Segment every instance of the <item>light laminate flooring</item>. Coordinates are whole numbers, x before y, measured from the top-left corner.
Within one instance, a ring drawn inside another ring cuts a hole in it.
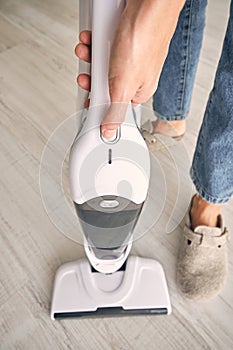
[[[229,243],[229,276],[225,287],[219,296],[208,302],[194,302],[185,300],[177,289],[175,281],[175,267],[181,228],[179,224],[189,201],[192,189],[188,171],[209,92],[212,86],[216,67],[220,53],[228,15],[229,1],[210,0],[208,7],[204,42],[197,74],[188,124],[188,130],[183,143],[170,144],[168,148],[152,153],[152,178],[150,193],[158,208],[164,194],[158,181],[164,181],[167,194],[161,214],[153,223],[154,207],[148,206],[140,229],[148,232],[134,243],[132,253],[157,259],[163,264],[168,282],[173,310],[172,315],[163,317],[148,316],[117,318],[51,321],[49,314],[54,273],[61,264],[84,256],[83,247],[64,236],[50,220],[43,206],[39,184],[39,171],[43,149],[54,130],[76,110],[77,90],[76,84],[77,62],[74,53],[78,29],[76,0],[6,0],[0,0],[0,6],[0,211],[0,349],[62,349],[99,350],[186,349],[208,349],[229,350],[233,348],[233,246]],[[233,205],[231,200],[224,210],[224,216],[228,227],[233,233]],[[67,190],[67,164],[65,160],[63,182]],[[144,118],[151,113],[147,104],[143,111]],[[162,171],[157,177],[158,161]],[[64,214],[63,224],[69,221]],[[166,224],[171,217],[169,228]],[[148,231],[147,224],[152,222]]]

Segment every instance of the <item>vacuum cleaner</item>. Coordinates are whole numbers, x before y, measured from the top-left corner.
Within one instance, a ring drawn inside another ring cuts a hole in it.
[[[58,270],[55,277],[51,309],[51,319],[57,319],[71,317],[108,316],[144,314],[171,314],[171,305],[165,275],[161,265],[157,260],[129,255],[132,246],[134,230],[147,197],[150,177],[150,159],[148,149],[139,129],[138,120],[138,112],[129,104],[125,110],[125,120],[118,128],[115,135],[112,139],[103,139],[100,126],[102,120],[110,105],[108,82],[108,68],[110,51],[116,28],[125,5],[125,0],[93,0],[91,4],[92,30],[92,53],[90,107],[83,112],[82,124],[71,148],[69,160],[70,184],[72,197],[78,218],[83,231],[83,241],[86,258],[64,264]]]

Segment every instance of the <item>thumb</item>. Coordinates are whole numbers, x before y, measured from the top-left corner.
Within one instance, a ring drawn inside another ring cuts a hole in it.
[[[102,136],[109,139],[114,138],[116,134],[116,131],[120,125],[124,121],[127,108],[128,104],[131,100],[131,97],[126,93],[125,89],[122,84],[120,84],[118,79],[114,78],[115,79],[109,79],[109,89],[110,99],[111,103],[102,121],[101,128]],[[124,84],[124,86],[126,85],[128,84]]]
[[[109,139],[114,138],[115,134],[116,136],[116,131],[120,125],[121,124],[123,123],[125,116],[128,104],[127,103],[115,102],[111,102],[106,114],[103,119],[101,127],[102,136]]]

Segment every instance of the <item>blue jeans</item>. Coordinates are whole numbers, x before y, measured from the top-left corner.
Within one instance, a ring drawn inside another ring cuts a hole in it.
[[[197,191],[203,199],[211,203],[221,204],[227,202],[233,194],[233,1],[231,1],[230,15],[226,35],[224,41],[221,57],[218,66],[215,78],[214,86],[210,94],[197,142],[191,169],[190,174]],[[158,88],[153,97],[153,106],[156,116],[162,120],[183,120],[188,115],[190,104],[194,80],[202,42],[203,32],[205,24],[205,12],[207,0],[187,0],[179,18],[178,24],[170,45],[169,52],[160,77]]]

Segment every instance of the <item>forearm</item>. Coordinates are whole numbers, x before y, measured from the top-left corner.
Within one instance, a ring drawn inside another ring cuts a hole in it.
[[[146,12],[144,11],[149,11],[152,15],[154,11],[156,13],[159,11],[166,11],[170,15],[176,17],[178,16],[184,5],[186,1],[187,0],[127,0],[125,9],[129,10],[132,14],[134,13],[136,14],[141,11]]]
[[[110,97],[112,102],[119,102],[139,104],[146,102],[155,91],[157,87],[160,74],[169,49],[169,45],[176,28],[180,12],[184,4],[185,0],[128,0],[120,21],[111,50],[109,70],[109,87]],[[115,120],[113,127],[122,122],[121,112],[117,118],[115,109],[112,114],[111,112],[103,119],[103,124],[109,124]]]
[[[151,29],[152,33],[154,32],[159,33],[161,27],[166,28],[167,34],[172,36],[175,30],[180,13],[184,5],[186,0],[127,0],[126,7],[123,16],[128,23],[134,30],[141,29],[142,25],[146,23],[147,27]]]
[[[152,94],[154,89],[167,54],[169,45],[172,37],[175,31],[180,12],[185,2],[184,0],[128,0],[119,25],[111,51],[109,78],[110,80],[110,94],[113,90],[113,100],[118,100],[124,96],[114,96],[116,91],[115,86],[116,82],[118,87],[126,90],[124,95],[130,95],[136,83],[138,83],[138,87],[145,83],[145,81],[141,81],[143,78],[138,71],[140,65],[149,64],[143,68],[144,72],[144,79],[149,79],[150,85],[154,85],[150,89]],[[131,79],[133,73],[135,78]],[[121,79],[122,84],[119,84]],[[127,99],[128,96],[123,99]]]

